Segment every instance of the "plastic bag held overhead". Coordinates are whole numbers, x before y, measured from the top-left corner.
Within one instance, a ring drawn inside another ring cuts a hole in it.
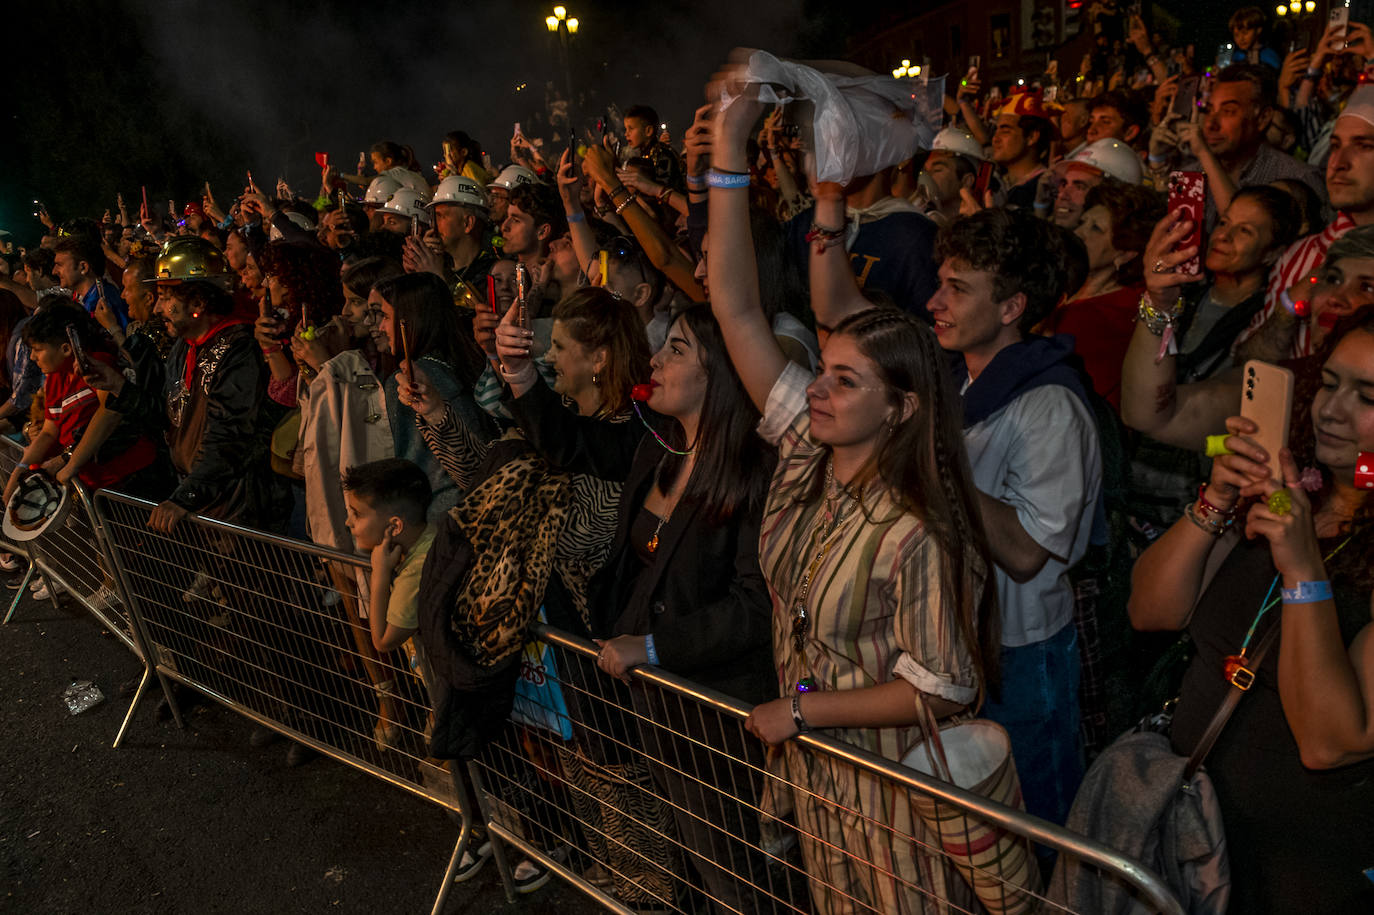
[[[763,51],[752,52],[741,81],[759,86],[759,97],[764,103],[783,104],[803,98],[814,104],[814,150],[818,181],[847,184],[857,176],[867,176],[907,160],[919,149],[928,149],[935,133],[929,122],[931,92],[943,95],[943,78],[925,83],[918,80],[901,80],[878,75],[842,76],[822,72],[808,66],[779,59]],[[722,93],[722,108],[728,107],[737,96]]]

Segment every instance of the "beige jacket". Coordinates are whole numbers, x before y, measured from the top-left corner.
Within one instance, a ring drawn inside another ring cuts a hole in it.
[[[312,381],[298,380],[298,403],[301,409],[300,441],[295,457],[305,481],[308,525],[313,542],[351,554],[355,546],[346,526],[346,512],[340,478],[350,467],[394,456],[394,446],[381,382],[359,350],[348,350],[327,361]]]

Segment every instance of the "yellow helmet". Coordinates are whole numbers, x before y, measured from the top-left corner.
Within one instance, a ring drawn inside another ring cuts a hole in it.
[[[148,283],[167,284],[191,281],[208,281],[223,286],[227,284],[231,275],[222,252],[211,243],[199,237],[185,236],[171,239],[164,245],[156,261],[155,276]]]

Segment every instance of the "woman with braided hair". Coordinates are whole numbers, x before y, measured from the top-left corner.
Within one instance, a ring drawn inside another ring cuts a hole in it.
[[[756,736],[779,748],[780,774],[789,781],[815,911],[828,914],[850,911],[922,912],[925,898],[944,899],[963,891],[934,858],[893,838],[922,834],[907,798],[846,763],[800,749],[790,738],[812,728],[895,761],[922,739],[920,704],[941,719],[976,707],[986,684],[996,680],[999,617],[991,584],[992,564],[964,446],[956,392],[934,333],[917,319],[895,310],[874,308],[853,314],[833,327],[824,341],[818,377],[785,359],[764,316],[743,184],[744,143],[758,105],[741,96],[716,119],[709,212],[711,304],[744,387],[763,414],[758,432],[780,452],[760,530],[760,562],[772,596],[774,657],[780,698],[756,706],[747,725]]]

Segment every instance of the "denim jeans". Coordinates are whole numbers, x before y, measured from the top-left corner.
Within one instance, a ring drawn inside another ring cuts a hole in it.
[[[1080,732],[1079,684],[1080,664],[1076,627],[1071,621],[1047,640],[1027,645],[1001,648],[1001,700],[985,702],[981,715],[1001,724],[1008,731],[1024,799],[1029,813],[1062,826],[1084,774]]]

